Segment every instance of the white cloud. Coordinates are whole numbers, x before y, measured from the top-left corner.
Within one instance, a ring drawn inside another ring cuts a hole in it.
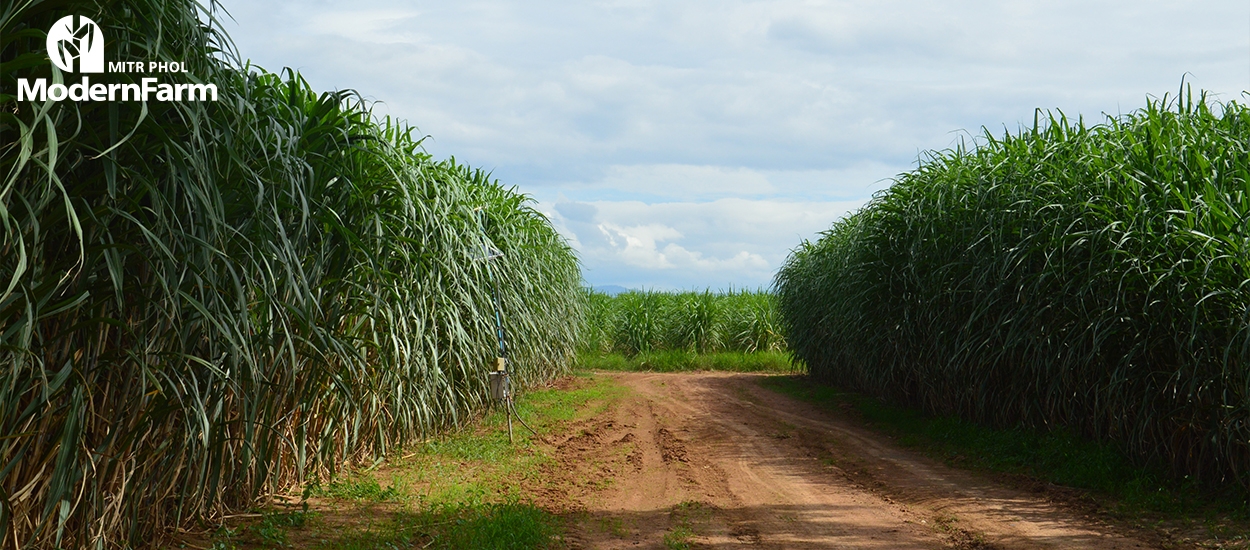
[[[593,250],[589,252],[597,257],[605,256],[609,260],[616,259],[634,267],[649,269],[686,269],[698,271],[729,270],[733,271],[754,270],[767,270],[770,266],[762,256],[743,250],[726,259],[704,257],[704,253],[689,250],[671,241],[660,248],[659,243],[679,239],[684,235],[670,227],[659,224],[624,227],[612,223],[604,222],[597,225],[598,230],[604,235],[609,246],[606,250]]]
[[[1237,99],[1250,82],[1250,6],[1239,0],[1213,0],[1199,4],[1144,0],[1133,2],[986,0],[951,2],[812,0],[610,0],[583,2],[484,0],[438,3],[403,0],[222,0],[239,23],[226,26],[244,56],[271,70],[292,65],[319,89],[352,88],[382,102],[375,111],[408,120],[430,136],[429,152],[490,170],[505,183],[538,197],[583,254],[591,282],[675,286],[754,284],[768,280],[788,250],[879,190],[927,149],[946,148],[986,126],[998,133],[1032,121],[1034,108],[1058,109],[1097,122],[1102,112],[1127,112],[1143,105],[1146,96],[1175,92],[1182,77],[1227,99]]]
[[[744,167],[675,164],[621,165],[608,166],[594,179],[567,182],[556,186],[566,199],[593,200],[615,199],[640,201],[645,203],[668,202],[706,202],[724,198],[812,200],[821,201],[856,199],[867,197],[889,185],[892,177],[907,170],[906,165],[890,165],[878,162],[862,162],[844,168],[816,170],[756,170]]]
[[[390,47],[409,45],[428,41],[429,37],[414,30],[421,28],[420,12],[408,9],[379,9],[359,7],[355,9],[339,9],[327,11],[303,11],[295,12],[296,16],[303,16],[302,29],[313,35],[340,37],[359,42]]]
[[[681,233],[672,228],[659,224],[652,224],[626,227],[604,222],[596,226],[607,242],[611,253],[630,265],[650,269],[670,269],[675,266],[665,255],[657,250],[657,242],[681,238]]]
[[[707,198],[717,196],[755,196],[775,193],[776,189],[764,174],[742,167],[697,166],[673,164],[657,164],[659,165],[612,166],[608,168],[604,177],[598,181],[578,186],[582,189],[604,189],[679,199]]]
[[[863,200],[822,202],[728,198],[706,202],[673,202],[649,204],[636,201],[598,201],[591,203],[575,202],[562,197],[538,205],[577,248],[585,266],[588,281],[594,284],[617,284],[634,287],[651,286],[678,288],[745,286],[766,286],[791,249],[804,239],[811,239],[831,225],[833,221],[862,205]]]

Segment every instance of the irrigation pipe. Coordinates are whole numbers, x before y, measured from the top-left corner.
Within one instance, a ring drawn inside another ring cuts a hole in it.
[[[537,437],[538,435],[536,431],[526,423],[524,421],[516,410],[514,402],[509,395],[508,405],[511,410],[512,415],[533,435]]]

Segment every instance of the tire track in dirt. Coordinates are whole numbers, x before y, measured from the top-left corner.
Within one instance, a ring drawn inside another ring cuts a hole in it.
[[[1100,548],[1117,549],[1155,547],[1034,494],[999,484],[898,448],[885,437],[860,427],[857,423],[757,386],[758,375],[719,373],[678,374],[604,373],[633,391],[602,414],[575,424],[570,432],[548,439],[557,458],[546,473],[546,485],[536,488],[540,504],[570,517],[566,541],[571,548],[663,548],[665,537],[684,539],[695,547],[736,548]]]

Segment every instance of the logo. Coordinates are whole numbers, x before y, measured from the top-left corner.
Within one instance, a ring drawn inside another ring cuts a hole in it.
[[[58,20],[47,32],[46,46],[49,58],[53,65],[67,73],[83,73],[80,83],[64,84],[58,78],[51,82],[46,78],[29,79],[17,78],[18,101],[126,101],[218,101],[218,90],[214,83],[162,83],[157,77],[141,77],[136,84],[132,77],[129,82],[93,83],[87,74],[102,73],[187,73],[186,63],[177,61],[109,61],[106,68],[103,34],[99,25],[87,17],[70,15]]]
[[[104,42],[102,33],[98,25],[87,17],[71,15],[59,19],[48,32],[46,43],[48,54],[53,64],[65,72],[98,73],[104,72]]]

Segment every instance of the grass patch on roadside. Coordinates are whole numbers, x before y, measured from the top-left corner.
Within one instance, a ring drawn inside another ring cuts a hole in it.
[[[761,383],[768,388],[830,409],[851,407],[874,428],[894,437],[902,446],[911,447],[956,467],[1025,476],[1032,479],[1087,491],[1109,511],[1121,516],[1139,516],[1145,512],[1165,515],[1175,519],[1205,522],[1214,534],[1223,531],[1245,541],[1245,528],[1250,526],[1250,505],[1245,494],[1230,486],[1226,491],[1217,493],[1200,489],[1199,483],[1173,480],[1160,469],[1136,467],[1113,446],[1088,441],[1066,431],[1043,432],[1023,429],[995,430],[969,423],[953,417],[931,417],[912,409],[891,405],[870,397],[813,382],[805,376],[779,376],[765,379]]]
[[[336,539],[323,542],[315,547],[327,549],[360,550],[412,548],[463,549],[519,549],[558,548],[559,522],[555,517],[531,504],[512,501],[508,502],[473,505],[440,505],[418,512],[398,512],[382,524],[354,530]]]
[[[213,540],[214,548],[243,550],[252,548],[383,549],[416,548],[463,549],[562,548],[560,519],[528,500],[526,488],[541,484],[543,469],[552,460],[524,427],[514,421],[515,444],[509,442],[506,417],[501,410],[490,410],[465,426],[395,454],[388,461],[374,468],[352,470],[326,483],[309,485],[304,492],[314,505],[297,512],[266,511],[257,519],[224,527]],[[582,373],[556,387],[523,392],[516,401],[519,415],[542,436],[565,429],[566,424],[598,414],[628,390],[605,377]]]
[[[689,550],[691,547],[690,539],[694,536],[693,532],[686,526],[679,526],[667,531],[663,537],[664,547],[669,550]]]
[[[317,484],[310,486],[306,492],[311,496],[341,499],[368,500],[379,502],[396,499],[399,495],[399,491],[393,483],[383,488],[377,478],[367,475],[359,475],[353,477],[334,480],[324,487]]]
[[[687,372],[697,371],[760,372],[794,374],[802,371],[802,367],[796,366],[791,353],[777,351],[696,353],[688,351],[676,351],[666,350],[639,353],[633,357],[618,353],[606,354],[581,354],[578,359],[579,367],[589,370],[616,371]]]

